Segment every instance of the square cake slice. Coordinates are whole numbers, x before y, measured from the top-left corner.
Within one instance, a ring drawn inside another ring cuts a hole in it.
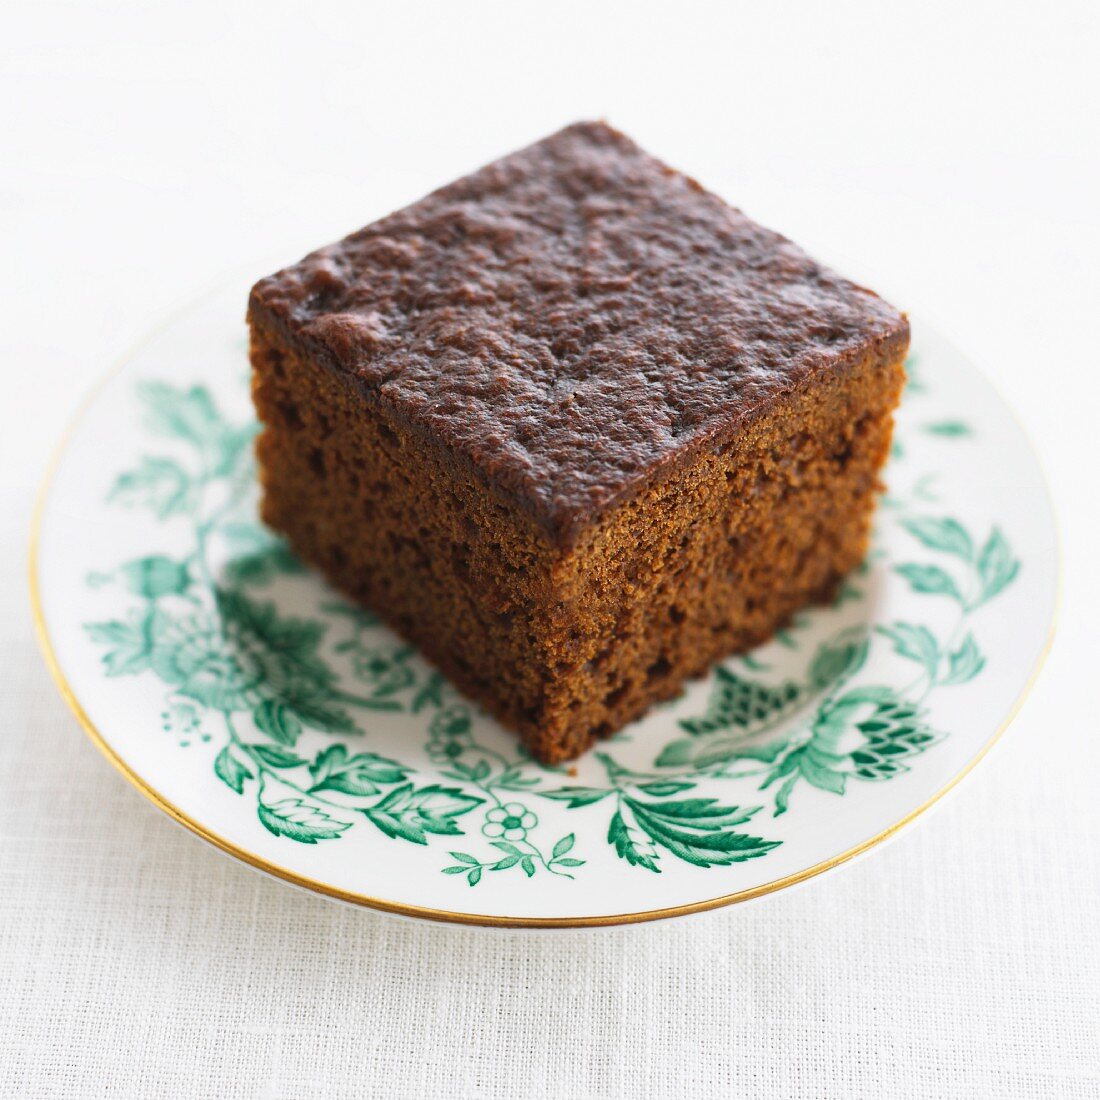
[[[554,764],[576,756],[727,656],[765,641],[806,604],[830,600],[839,580],[864,557],[881,466],[887,456],[909,335],[906,318],[874,294],[840,277],[602,123],[581,123],[503,158],[255,284],[249,305],[264,519],[329,580],[417,645],[458,687],[518,734],[538,760]]]

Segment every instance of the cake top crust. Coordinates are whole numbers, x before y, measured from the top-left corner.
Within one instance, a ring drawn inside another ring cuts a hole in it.
[[[818,371],[840,368],[876,347],[908,339],[906,318],[880,298],[817,264],[787,239],[759,225],[602,122],[574,124],[451,184],[255,284],[249,307],[255,321],[274,323],[288,339],[331,368],[353,376],[361,390],[471,466],[557,538],[568,539],[659,470],[732,436],[744,423]]]

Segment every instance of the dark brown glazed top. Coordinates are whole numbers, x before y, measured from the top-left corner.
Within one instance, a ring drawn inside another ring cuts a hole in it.
[[[817,264],[784,237],[763,228],[603,123],[579,123],[481,169],[256,284],[249,305],[257,322],[275,324],[290,340],[333,368],[354,375],[367,395],[386,403],[403,421],[428,433],[537,519],[550,535],[564,542],[656,471],[734,433],[743,421],[814,372],[843,365],[875,344],[906,339],[907,322],[891,305]]]

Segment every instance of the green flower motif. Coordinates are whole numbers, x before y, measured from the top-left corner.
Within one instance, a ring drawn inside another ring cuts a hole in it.
[[[489,838],[501,838],[508,841],[515,842],[524,840],[529,830],[537,825],[537,816],[518,801],[491,808],[486,815],[486,822],[482,828],[482,833]]]
[[[429,731],[428,756],[437,764],[444,766],[451,764],[473,745],[472,737],[470,733],[470,719],[468,710],[463,706],[451,706],[437,713],[430,723]]]
[[[414,682],[414,673],[407,663],[409,651],[405,650],[373,649],[363,648],[356,654],[354,662],[355,673],[358,679],[371,687],[373,696],[384,696],[392,694],[409,686]]]
[[[865,780],[885,780],[908,770],[907,760],[923,752],[941,737],[924,723],[923,712],[918,706],[903,700],[892,700],[879,703],[873,714],[858,723],[857,727],[866,739],[865,744],[850,754],[856,775]]]
[[[922,752],[940,738],[925,723],[923,710],[919,705],[896,697],[891,689],[884,687],[864,687],[848,692],[838,700],[823,707],[816,718],[808,747],[823,758],[828,758],[832,771],[853,773],[864,779],[880,779],[908,770],[902,761]]]
[[[229,642],[217,619],[202,612],[172,620],[158,618],[158,628],[151,660],[153,670],[166,682],[174,686],[178,693],[217,710],[228,712],[252,709],[268,697],[267,685],[284,681],[289,671],[280,655],[252,637],[239,635]]]
[[[218,594],[218,615],[200,611],[174,619],[156,612],[149,622],[152,639],[151,667],[165,682],[174,686],[177,693],[221,712],[248,710],[273,697],[283,700],[295,711],[308,702],[325,696],[331,689],[333,675],[315,654],[323,629],[316,624],[277,617],[272,605],[254,603],[236,592]]]

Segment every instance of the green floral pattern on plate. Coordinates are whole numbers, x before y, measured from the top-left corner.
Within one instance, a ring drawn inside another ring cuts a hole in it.
[[[911,553],[887,565],[936,615],[842,629],[822,641],[808,642],[813,612],[799,616],[777,641],[801,662],[799,675],[777,675],[757,652],[730,660],[714,671],[702,709],[685,700],[666,705],[675,733],[656,746],[649,767],[627,766],[617,748],[634,736],[628,729],[593,753],[603,779],[575,785],[566,769],[541,767],[517,743],[506,753],[478,738],[472,708],[409,647],[396,643],[377,618],[316,587],[319,598],[308,614],[287,611],[275,596],[280,579],[303,572],[293,555],[253,520],[252,424],[225,418],[207,388],[148,382],[137,386],[146,438],[170,442],[169,453],[151,451],[114,477],[108,501],[188,531],[186,553],[151,552],[89,573],[87,584],[119,592],[116,616],[84,624],[108,677],[154,676],[163,687],[162,728],[184,748],[211,752],[211,775],[235,796],[249,800],[263,829],[291,844],[312,845],[342,839],[353,829],[373,830],[379,841],[428,852],[442,873],[473,887],[500,874],[567,882],[584,873],[594,844],[608,845],[625,874],[659,873],[672,861],[705,870],[765,857],[783,842],[769,835],[768,821],[790,812],[803,788],[854,798],[861,784],[888,782],[912,768],[947,735],[928,720],[929,698],[980,677],[987,663],[979,639],[981,611],[1015,581],[1021,567],[1001,529],[976,531],[940,511],[932,475],[919,479],[908,497],[885,497],[879,519],[904,531]],[[371,731],[391,715],[418,722],[428,768],[370,750]],[[873,647],[887,647],[911,672],[898,683],[876,682],[865,674]],[[973,440],[973,430],[959,419],[919,424],[918,429],[952,446]],[[867,565],[842,588],[837,604],[865,601]],[[561,833],[561,809],[578,827]],[[948,605],[953,625],[936,628]]]

